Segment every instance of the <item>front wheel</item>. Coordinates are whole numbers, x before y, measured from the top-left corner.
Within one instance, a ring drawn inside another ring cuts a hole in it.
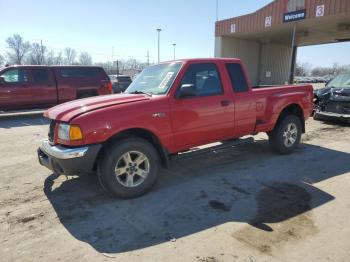
[[[302,131],[302,124],[300,118],[294,115],[287,115],[278,123],[273,131],[269,133],[269,141],[270,145],[275,152],[282,154],[289,154],[296,150],[296,149],[300,143]]]
[[[130,198],[137,197],[147,192],[155,184],[159,171],[159,156],[157,150],[147,141],[143,139],[135,137],[121,140],[114,143],[106,148],[98,164],[98,175],[100,183],[103,188],[110,195],[125,198]]]

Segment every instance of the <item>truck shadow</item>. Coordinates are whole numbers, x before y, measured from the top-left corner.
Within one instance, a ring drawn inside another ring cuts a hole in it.
[[[89,244],[100,253],[117,253],[140,249],[171,241],[231,222],[242,222],[240,226],[233,224],[231,233],[233,238],[243,241],[265,251],[271,250],[265,246],[268,238],[271,244],[291,238],[301,239],[316,230],[312,220],[312,210],[333,200],[333,196],[319,189],[311,184],[350,172],[349,160],[350,154],[312,145],[303,144],[296,154],[285,156],[276,155],[270,152],[265,140],[248,145],[243,145],[227,151],[187,160],[175,161],[170,169],[164,171],[156,187],[149,193],[137,199],[125,200],[108,198],[101,193],[96,177],[82,177],[65,180],[52,175],[46,179],[44,191],[55,210],[61,222],[72,236]]]

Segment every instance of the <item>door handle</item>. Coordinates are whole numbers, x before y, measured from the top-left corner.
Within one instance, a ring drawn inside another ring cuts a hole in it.
[[[223,106],[229,106],[230,102],[229,100],[222,100],[221,102],[221,106],[225,107]]]

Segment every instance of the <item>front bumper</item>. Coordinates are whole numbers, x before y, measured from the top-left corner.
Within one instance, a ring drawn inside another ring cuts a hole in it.
[[[49,169],[58,174],[73,175],[78,175],[92,172],[96,161],[97,156],[102,146],[98,144],[75,148],[70,148],[58,145],[51,145],[48,140],[44,140],[38,150],[38,155],[39,163]]]
[[[321,117],[337,119],[343,120],[349,122],[350,122],[350,114],[343,114],[331,112],[322,111],[318,110],[316,110],[314,114],[317,116]]]

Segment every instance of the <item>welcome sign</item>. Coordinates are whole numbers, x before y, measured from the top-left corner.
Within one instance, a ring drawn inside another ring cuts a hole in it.
[[[287,1],[286,2],[286,13],[284,13],[283,18],[283,22],[289,22],[301,20],[305,19],[306,17],[305,0],[289,0]]]
[[[287,13],[286,12],[283,16],[283,22],[290,22],[295,21],[302,20],[306,18],[306,9],[302,10],[298,10],[293,12]]]

